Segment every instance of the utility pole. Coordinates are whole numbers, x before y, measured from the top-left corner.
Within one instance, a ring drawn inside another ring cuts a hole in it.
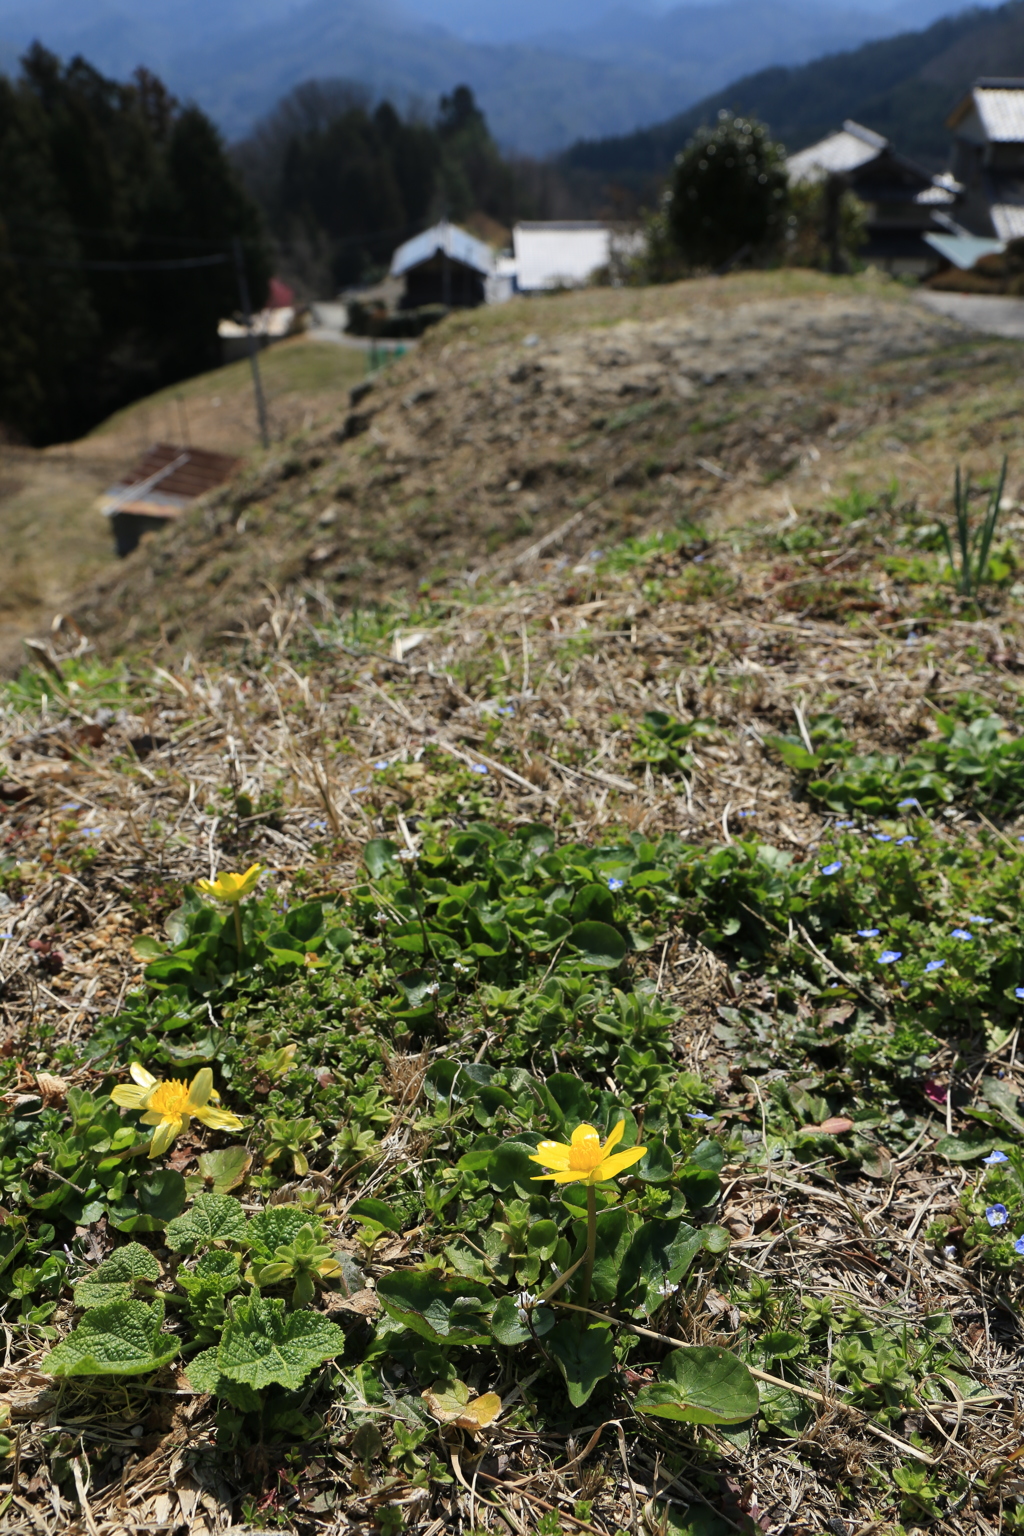
[[[264,449],[270,447],[266,407],[258,359],[258,345],[253,331],[250,298],[240,237],[233,240],[233,246],[240,300],[247,337],[247,348],[251,367],[261,441]]]

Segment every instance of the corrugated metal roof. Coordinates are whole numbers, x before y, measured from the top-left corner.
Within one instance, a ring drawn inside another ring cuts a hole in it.
[[[940,234],[928,232],[923,234],[923,240],[960,270],[970,271],[982,256],[1001,254],[1005,249],[1005,241],[969,235]]]
[[[107,489],[100,501],[100,508],[108,517],[120,512],[141,512],[147,515],[174,517],[198,497],[229,478],[240,462],[238,458],[205,450],[162,443],[153,446],[122,479]]]
[[[517,286],[521,292],[548,290],[562,286],[580,286],[587,283],[594,272],[608,264],[611,252],[611,231],[607,225],[591,221],[520,222],[512,229]]]
[[[1024,238],[1024,205],[1013,203],[993,203],[989,210],[991,221],[998,237],[1005,242]]]
[[[490,247],[458,226],[443,221],[401,245],[393,254],[390,274],[397,277],[430,260],[439,253],[445,253],[449,258],[486,276],[494,269],[494,255]]]
[[[1013,84],[987,85],[977,84],[972,91],[973,101],[987,139],[993,143],[1024,143],[1024,80]]]
[[[851,120],[845,120],[842,129],[788,158],[786,164],[790,180],[795,183],[820,181],[830,174],[841,174],[858,168],[876,158],[888,145],[888,139]]]

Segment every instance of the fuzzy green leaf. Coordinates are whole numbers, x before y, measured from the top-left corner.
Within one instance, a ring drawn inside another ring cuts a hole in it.
[[[247,1236],[247,1221],[238,1200],[232,1196],[203,1191],[197,1195],[191,1207],[185,1214],[170,1222],[166,1234],[166,1244],[176,1252],[193,1245],[207,1245],[216,1241],[244,1241]]]
[[[278,1248],[293,1243],[304,1226],[311,1227],[316,1238],[321,1238],[323,1230],[322,1223],[298,1206],[282,1205],[265,1207],[249,1221],[245,1236],[252,1246],[255,1256],[263,1256],[268,1261],[274,1257]]]
[[[56,1377],[139,1375],[150,1373],[169,1363],[178,1354],[179,1342],[161,1332],[164,1316],[162,1301],[149,1306],[140,1301],[120,1300],[87,1312],[78,1327],[44,1358],[40,1369]]]
[[[604,922],[589,920],[575,924],[568,938],[569,945],[578,952],[580,965],[587,970],[615,970],[627,954],[627,943],[617,930]]]
[[[160,1275],[159,1265],[150,1251],[140,1244],[134,1242],[125,1245],[116,1251],[74,1288],[75,1305],[83,1309],[96,1308],[112,1302],[130,1297],[136,1281],[156,1282]]]
[[[261,1400],[254,1390],[242,1382],[234,1381],[222,1373],[218,1363],[219,1345],[196,1354],[188,1364],[186,1373],[189,1383],[196,1392],[207,1393],[223,1398],[239,1412],[257,1412],[261,1405]]]
[[[232,1381],[240,1382],[256,1390],[275,1383],[296,1391],[316,1366],[342,1352],[345,1346],[345,1332],[319,1313],[303,1311],[286,1313],[284,1300],[253,1295],[248,1301],[239,1302],[225,1330],[218,1351],[217,1362],[220,1372]]]

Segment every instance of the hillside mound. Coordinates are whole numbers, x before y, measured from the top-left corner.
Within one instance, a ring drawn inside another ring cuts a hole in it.
[[[807,482],[819,496],[822,478],[892,465],[935,494],[948,483],[948,437],[929,464],[904,463],[906,443],[891,436],[905,415],[907,440],[920,439],[920,396],[978,384],[1005,356],[998,346],[979,349],[955,323],[920,310],[895,285],[785,274],[683,284],[667,289],[567,295],[451,319],[420,350],[338,405],[337,417],[294,437],[285,449],[252,461],[240,478],[102,578],[75,608],[84,630],[107,645],[143,640],[197,646],[244,625],[268,590],[313,584],[342,605],[376,603],[454,578],[503,579],[530,553],[573,559],[601,540],[684,520],[714,527],[783,510]]]

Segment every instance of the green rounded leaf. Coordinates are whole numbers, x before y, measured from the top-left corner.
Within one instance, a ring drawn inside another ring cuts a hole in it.
[[[574,925],[567,941],[578,954],[578,963],[587,970],[615,970],[627,954],[627,942],[617,930],[604,922],[596,921],[584,921]]]
[[[485,1344],[488,1340],[486,1319],[493,1308],[493,1298],[485,1285],[467,1278],[440,1279],[435,1273],[407,1270],[381,1277],[377,1286],[377,1295],[387,1313],[403,1326],[434,1343]]]
[[[659,1417],[696,1424],[725,1425],[743,1422],[758,1413],[759,1401],[756,1383],[744,1363],[728,1350],[714,1345],[675,1349],[662,1364],[657,1382],[640,1390],[633,1403],[637,1411]]]
[[[401,1219],[386,1203],[370,1197],[355,1201],[348,1209],[347,1215],[353,1218],[360,1218],[374,1222],[386,1230],[395,1233],[400,1233],[402,1229]]]
[[[527,1342],[534,1337],[543,1337],[551,1331],[555,1324],[555,1315],[551,1308],[543,1305],[533,1308],[530,1317],[533,1331],[524,1324],[518,1302],[514,1296],[504,1296],[497,1302],[491,1320],[491,1329],[496,1342],[507,1347],[517,1346]]]
[[[550,1332],[545,1346],[554,1357],[565,1379],[570,1401],[576,1407],[582,1406],[588,1399],[600,1381],[611,1373],[615,1365],[614,1347],[610,1330],[599,1323],[580,1330],[575,1321],[562,1321]]]

